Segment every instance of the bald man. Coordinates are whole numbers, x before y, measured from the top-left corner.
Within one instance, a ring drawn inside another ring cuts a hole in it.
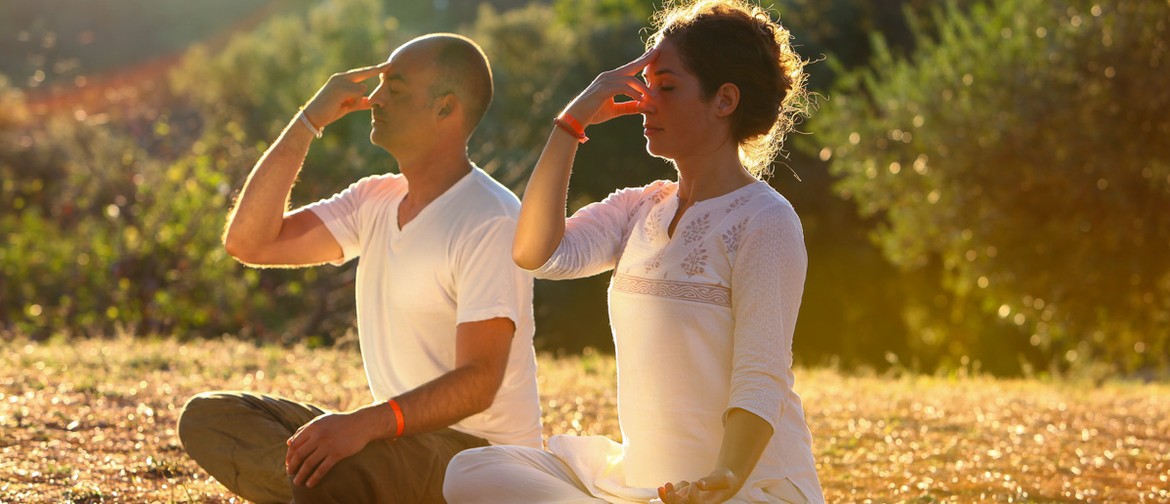
[[[449,460],[461,450],[495,443],[541,447],[540,413],[535,380],[531,278],[515,266],[509,254],[520,204],[515,196],[468,159],[467,142],[492,100],[492,77],[487,58],[472,40],[457,35],[437,34],[414,39],[395,50],[386,63],[333,75],[286,128],[253,168],[228,219],[223,243],[230,254],[246,265],[258,267],[297,267],[344,263],[359,256],[356,285],[357,322],[363,361],[373,399],[369,405],[347,412],[334,412],[282,398],[241,392],[213,392],[197,395],[188,402],[179,420],[179,437],[190,456],[231,491],[256,502],[442,502],[443,477]],[[357,110],[371,111],[371,141],[396,157],[401,173],[366,177],[335,196],[289,212],[285,206],[312,140],[337,119]],[[367,97],[365,81],[378,78],[377,88]]]

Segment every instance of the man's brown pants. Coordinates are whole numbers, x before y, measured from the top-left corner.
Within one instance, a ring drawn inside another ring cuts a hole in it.
[[[231,491],[246,499],[257,502],[338,503],[376,502],[381,503],[442,503],[443,480],[448,463],[461,450],[490,444],[483,439],[450,429],[372,442],[356,454],[336,464],[314,488],[294,484],[285,471],[286,441],[300,427],[326,411],[315,406],[272,396],[235,392],[209,392],[194,396],[186,405],[179,419],[178,434],[187,453],[205,470]]]

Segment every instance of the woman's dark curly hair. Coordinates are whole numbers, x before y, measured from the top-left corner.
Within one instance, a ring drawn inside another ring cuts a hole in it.
[[[745,0],[683,0],[667,2],[652,20],[655,31],[646,44],[650,48],[668,40],[676,47],[689,70],[698,77],[705,99],[710,99],[723,83],[732,83],[738,87],[740,94],[739,105],[730,118],[732,135],[739,145],[740,160],[753,175],[760,177],[770,174],[772,162],[780,152],[786,134],[792,130],[799,117],[806,115],[805,61],[792,49],[789,32],[760,7]]]

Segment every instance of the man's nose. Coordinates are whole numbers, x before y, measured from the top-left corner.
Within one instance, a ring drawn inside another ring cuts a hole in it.
[[[369,104],[373,107],[381,107],[383,104],[383,85],[379,84],[367,97]]]

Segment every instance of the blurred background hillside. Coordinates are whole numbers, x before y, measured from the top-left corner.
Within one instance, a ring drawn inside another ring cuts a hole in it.
[[[794,349],[798,363],[936,372],[970,367],[1000,375],[1088,370],[1164,377],[1170,357],[1170,0],[954,0],[778,0],[773,4],[806,59],[818,110],[792,136],[769,182],[793,202],[804,223],[810,266]],[[0,6],[0,323],[5,337],[100,336],[122,331],[200,339],[230,333],[260,341],[332,343],[353,330],[353,265],[292,271],[247,270],[225,255],[218,238],[233,196],[265,147],[331,73],[383,61],[398,44],[422,33],[453,30],[480,41],[493,63],[496,99],[471,143],[472,159],[520,194],[556,113],[596,75],[642,54],[652,3],[640,0],[431,0],[121,0],[117,1],[5,0]],[[631,118],[593,127],[579,155],[570,196],[571,211],[616,189],[674,175],[669,166],[646,155],[638,121]],[[537,347],[549,351],[612,350],[605,305],[606,275],[572,282],[537,282]],[[358,113],[331,126],[311,150],[292,202],[299,206],[333,194],[361,176],[396,170],[392,158],[368,142],[368,119]]]

